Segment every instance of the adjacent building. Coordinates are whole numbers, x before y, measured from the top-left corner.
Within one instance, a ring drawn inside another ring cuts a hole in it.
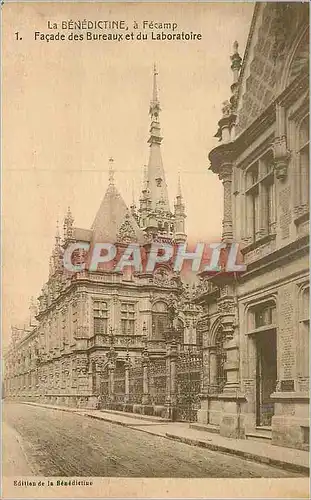
[[[224,192],[223,242],[241,242],[247,272],[239,275],[230,275],[220,272],[214,277],[201,274],[196,300],[203,308],[203,386],[198,421],[209,430],[231,437],[263,439],[277,445],[306,449],[309,444],[309,180],[309,5],[305,3],[262,3],[256,3],[243,62],[236,43],[231,57],[233,80],[230,99],[223,104],[223,114],[219,122],[216,136],[221,143],[209,153],[210,169],[222,180]]]

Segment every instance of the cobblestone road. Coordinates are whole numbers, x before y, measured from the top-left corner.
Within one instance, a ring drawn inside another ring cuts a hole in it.
[[[34,474],[46,476],[82,476],[127,477],[234,477],[246,478],[257,477],[298,477],[300,475],[217,452],[191,446],[117,425],[92,419],[85,416],[45,408],[6,402],[3,407],[3,417],[5,424],[3,434],[4,441],[9,433],[4,459],[3,472],[6,476],[6,464],[14,462],[14,457],[10,458],[10,450],[16,454],[16,443],[10,447],[9,440],[14,436],[19,436],[21,459],[25,460],[24,453]],[[10,428],[10,432],[4,430]]]

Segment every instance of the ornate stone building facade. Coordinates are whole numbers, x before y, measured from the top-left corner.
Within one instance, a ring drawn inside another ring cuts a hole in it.
[[[179,182],[174,212],[170,208],[164,170],[161,157],[160,110],[157,87],[157,72],[154,68],[153,94],[149,112],[151,119],[149,143],[150,149],[149,158],[138,210],[134,202],[129,209],[115,186],[112,159],[109,166],[109,185],[90,230],[76,227],[69,208],[65,218],[63,240],[57,232],[50,262],[49,277],[38,299],[38,311],[32,306],[32,325],[28,330],[20,331],[14,328],[12,342],[5,358],[5,393],[7,397],[76,406],[93,406],[98,404],[98,396],[110,396],[111,403],[116,391],[117,375],[121,370],[123,374],[123,403],[129,402],[129,369],[148,357],[155,360],[164,360],[164,364],[159,363],[160,372],[174,357],[176,346],[168,346],[167,332],[173,323],[169,323],[171,313],[176,307],[174,333],[178,332],[179,345],[196,344],[196,327],[198,306],[190,304],[189,289],[182,285],[180,278],[169,263],[158,265],[153,273],[135,272],[131,269],[124,272],[102,268],[93,273],[87,265],[83,271],[72,273],[64,269],[63,254],[69,244],[86,243],[93,249],[94,243],[115,243],[121,255],[128,243],[139,243],[148,252],[153,241],[176,244],[185,241],[185,210]],[[141,373],[137,370],[138,389],[131,391],[144,393],[146,404],[148,395],[145,363]],[[75,264],[83,262],[85,255],[78,249],[74,254]]]
[[[309,4],[284,3],[256,3],[243,63],[236,43],[231,57],[233,77],[230,101],[225,102],[217,134],[220,144],[209,153],[210,167],[223,183],[224,194],[223,242],[242,242],[242,251],[247,269],[243,274],[230,276],[220,272],[213,277],[201,274],[195,302],[203,307],[203,386],[198,421],[210,430],[225,436],[266,440],[278,445],[306,449],[309,444],[309,246],[308,238],[309,210]]]

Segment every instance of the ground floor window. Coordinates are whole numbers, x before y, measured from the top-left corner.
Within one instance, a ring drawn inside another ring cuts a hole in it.
[[[168,332],[169,323],[168,318],[168,312],[166,303],[158,301],[153,305],[152,312],[152,333],[153,339],[161,340],[165,339]]]

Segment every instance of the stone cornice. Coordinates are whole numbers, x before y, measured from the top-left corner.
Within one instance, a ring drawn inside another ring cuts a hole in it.
[[[286,400],[291,402],[296,401],[294,402],[301,401],[308,401],[310,400],[310,396],[308,392],[304,393],[305,392],[275,392],[270,395],[270,399],[273,401],[278,402],[281,400],[283,401]]]
[[[309,254],[309,236],[307,235],[303,237],[296,240],[290,244],[278,249],[247,265],[247,270],[242,274],[238,276],[238,281],[243,282],[254,278],[255,275],[261,274],[278,267],[283,263],[286,264],[286,260],[287,261],[292,258],[298,254]]]
[[[242,158],[244,159],[237,158],[235,165],[238,168],[243,170],[245,169],[253,163],[265,153],[270,149],[272,152],[273,139],[274,141],[275,134],[273,130],[273,133],[269,134],[254,150],[252,147],[251,151]]]
[[[235,140],[236,150],[240,152],[244,151],[247,147],[251,145],[265,130],[275,122],[275,100],[265,109],[263,113],[252,122],[249,127],[242,132]]]

